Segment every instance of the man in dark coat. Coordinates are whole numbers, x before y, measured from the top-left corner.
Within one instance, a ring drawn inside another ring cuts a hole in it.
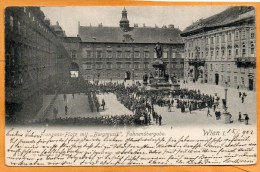
[[[159,125],[161,125],[162,120],[162,116],[160,114],[159,116]]]

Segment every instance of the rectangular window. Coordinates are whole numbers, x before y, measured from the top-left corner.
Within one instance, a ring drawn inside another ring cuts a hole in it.
[[[139,69],[139,63],[134,63],[134,67],[135,69]]]
[[[131,68],[131,63],[126,63],[125,66],[128,70],[129,69]]]
[[[101,63],[97,63],[96,65],[96,69],[102,69],[102,64]]]
[[[92,51],[88,50],[86,52],[86,58],[92,58]]]
[[[226,42],[226,35],[224,33],[221,38],[221,42],[224,43]]]
[[[237,83],[237,76],[234,76],[234,83],[238,84]]]
[[[230,76],[227,76],[227,82],[230,83]]]
[[[242,49],[242,55],[245,55],[246,53],[246,49]]]
[[[216,39],[216,43],[219,43],[219,36],[217,36]]]
[[[232,39],[232,33],[228,33],[228,41],[231,41]]]
[[[112,51],[107,51],[107,58],[112,58]]]
[[[102,51],[97,51],[96,54],[96,58],[102,58]]]
[[[214,54],[213,49],[211,52],[211,58],[212,58]]]
[[[215,70],[218,71],[218,64],[215,64]]]
[[[116,65],[117,69],[121,69],[121,63],[117,63]]]
[[[14,21],[13,16],[10,16],[10,30],[13,31],[14,23]]]
[[[255,54],[255,50],[254,47],[251,47],[251,54]]]
[[[235,49],[235,55],[238,56],[239,54],[239,50],[237,49]]]
[[[213,65],[211,63],[210,65],[210,69],[212,72],[213,68]]]
[[[221,64],[221,70],[223,73],[224,69],[224,64]]]
[[[87,64],[83,64],[82,67],[84,70],[88,69],[92,69],[92,64],[88,64],[90,63]]]
[[[244,85],[244,77],[241,77],[241,84]]]
[[[228,55],[231,56],[232,54],[232,50],[230,48],[228,51]]]
[[[144,53],[144,58],[149,58],[149,53],[150,52],[146,51]]]
[[[225,50],[223,48],[222,52],[222,56],[225,56]]]
[[[250,33],[250,38],[253,39],[255,38],[255,33],[253,32]]]
[[[227,65],[227,71],[230,72],[231,70],[230,66],[232,65],[228,64]]]
[[[176,53],[174,51],[172,54],[172,58],[176,58]]]
[[[216,54],[217,59],[219,55],[219,51],[217,49]]]
[[[242,30],[241,37],[241,39],[245,39],[246,37],[246,31],[244,30]]]
[[[214,37],[211,37],[210,39],[210,43],[213,44],[214,44]]]
[[[116,57],[118,58],[122,58],[122,52],[121,51],[117,51]]]
[[[131,52],[130,51],[126,51],[125,54],[125,58],[131,58]]]
[[[134,56],[135,54],[135,58],[140,58],[140,52],[139,51],[135,51]]]
[[[202,59],[204,54],[202,51],[201,54]]]
[[[168,58],[168,52],[166,51],[164,52],[163,53],[163,58]]]
[[[144,63],[144,68],[147,69],[148,69],[148,67],[149,63]]]
[[[112,63],[107,63],[107,69],[112,69]]]
[[[238,40],[239,38],[239,31],[235,31],[235,40]]]

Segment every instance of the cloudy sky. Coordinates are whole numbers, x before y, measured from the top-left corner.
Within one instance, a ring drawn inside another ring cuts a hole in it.
[[[128,18],[130,22],[130,27],[138,23],[139,27],[144,25],[153,27],[156,25],[160,27],[171,24],[183,30],[197,20],[202,18],[206,18],[222,11],[228,8],[227,6],[205,6],[201,7],[197,6],[155,6],[127,6],[125,7],[128,12]],[[55,24],[57,20],[60,25],[65,31],[68,36],[76,36],[78,32],[78,20],[81,26],[90,26],[88,25],[96,26],[101,23],[104,26],[119,26],[119,21],[121,18],[121,13],[124,7],[122,6],[98,6],[100,7],[92,6],[86,7],[41,7],[47,18],[51,19],[51,24]]]

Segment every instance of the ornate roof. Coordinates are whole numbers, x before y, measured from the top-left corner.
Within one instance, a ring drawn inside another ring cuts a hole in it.
[[[205,19],[201,19],[189,26],[183,31],[181,35],[183,36],[187,33],[199,30],[206,28],[215,27],[220,27],[245,18],[251,16],[245,16],[241,15],[244,14],[250,11],[254,11],[254,7],[250,6],[234,6],[236,7],[231,7],[222,12],[212,16]]]
[[[134,27],[129,28],[129,31],[127,32],[122,31],[120,27],[105,27],[101,26],[97,27],[89,26],[79,26],[79,37],[81,38],[82,42],[95,42],[116,43],[154,43],[161,42],[159,43],[179,44],[183,43],[183,40],[180,35],[181,31],[179,29],[175,28],[168,28],[136,27],[132,28]]]

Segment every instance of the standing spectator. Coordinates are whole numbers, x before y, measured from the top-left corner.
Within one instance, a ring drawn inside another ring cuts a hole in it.
[[[240,91],[239,94],[239,98],[241,98],[242,93]]]
[[[207,113],[207,117],[209,116],[213,116],[210,114],[210,109],[208,107]]]
[[[103,108],[104,111],[105,103],[104,99],[103,98],[102,101],[101,105]]]
[[[171,103],[169,101],[168,106],[168,112],[171,112]]]
[[[245,125],[249,125],[248,124],[249,119],[248,114],[245,114]]]
[[[243,104],[244,102],[244,95],[243,94],[241,99]]]
[[[241,118],[241,112],[239,112],[239,116],[238,120],[240,123],[242,119]]]
[[[192,108],[192,104],[190,102],[189,109],[191,115]]]
[[[162,116],[160,114],[159,116],[159,125],[161,125],[162,120]]]

